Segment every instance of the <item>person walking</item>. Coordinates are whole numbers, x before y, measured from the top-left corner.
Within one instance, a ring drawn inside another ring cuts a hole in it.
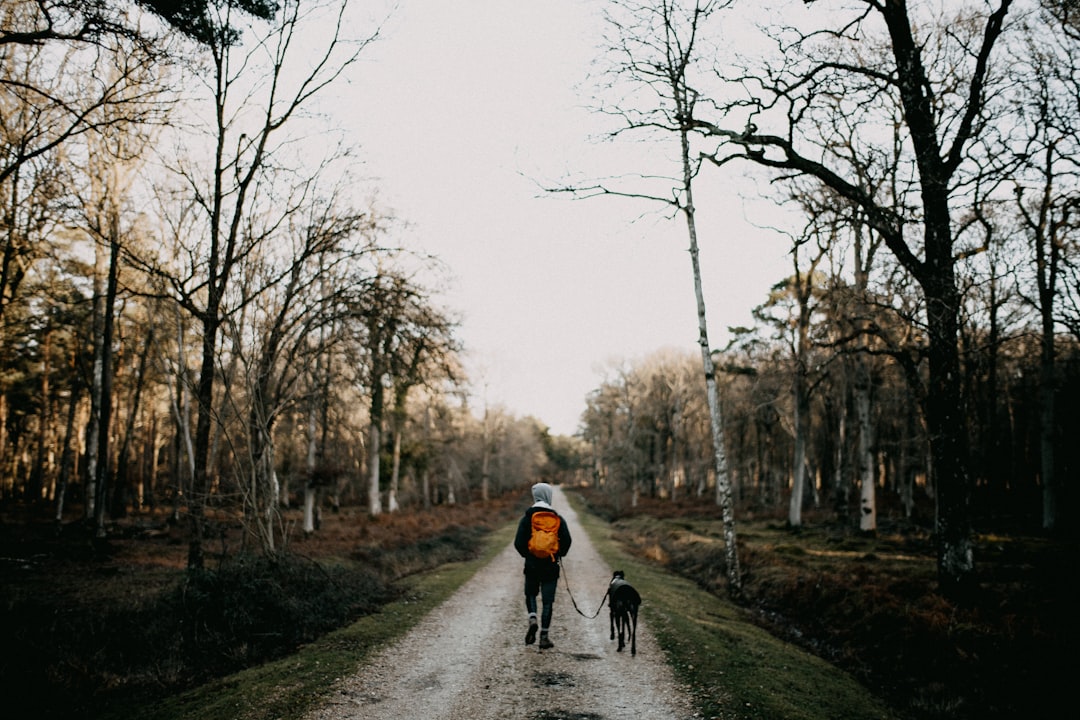
[[[553,607],[560,571],[559,559],[569,551],[572,539],[565,520],[552,507],[552,489],[549,484],[541,482],[532,486],[533,505],[526,510],[519,523],[513,546],[524,559],[524,590],[529,627],[524,641],[528,645],[535,643],[538,629],[540,634],[539,649],[547,649],[554,646],[550,638],[550,631]],[[543,606],[538,625],[537,610],[537,597],[539,593]]]

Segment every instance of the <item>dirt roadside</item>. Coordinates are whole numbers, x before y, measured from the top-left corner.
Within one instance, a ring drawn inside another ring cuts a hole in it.
[[[395,720],[438,718],[442,720],[606,720],[625,717],[646,720],[677,720],[695,717],[688,694],[675,681],[643,617],[638,622],[638,656],[616,652],[616,642],[610,640],[607,607],[591,620],[575,611],[564,580],[560,580],[551,632],[555,648],[543,651],[523,643],[527,627],[522,590],[522,560],[509,545],[400,641],[378,653],[352,677],[342,679],[327,703],[310,714],[307,720]],[[559,488],[554,488],[554,505],[567,521],[574,543],[564,562],[565,577],[582,612],[592,614],[600,604],[612,570],[602,561]]]

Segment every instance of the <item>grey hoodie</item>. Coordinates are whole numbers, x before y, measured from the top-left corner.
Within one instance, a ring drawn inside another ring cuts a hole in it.
[[[541,482],[533,485],[532,488],[532,494],[535,503],[541,503],[551,508],[552,498],[552,489],[550,485],[546,483]]]

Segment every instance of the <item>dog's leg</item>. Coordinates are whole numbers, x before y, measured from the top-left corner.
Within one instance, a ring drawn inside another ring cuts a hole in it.
[[[630,612],[632,624],[632,628],[630,633],[631,639],[631,646],[632,656],[636,656],[636,632],[638,608],[635,604],[631,608]]]

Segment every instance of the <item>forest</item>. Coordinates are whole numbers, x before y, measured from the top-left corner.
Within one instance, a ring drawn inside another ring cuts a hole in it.
[[[807,526],[832,528],[855,539],[906,532],[932,545],[936,593],[960,607],[989,597],[980,562],[988,538],[1025,538],[1073,549],[1076,541],[1080,373],[1080,8],[1074,0],[786,2],[784,18],[751,14],[740,0],[612,0],[603,3],[605,47],[598,51],[595,107],[612,121],[611,142],[648,143],[667,159],[667,171],[570,179],[547,189],[586,202],[610,195],[656,209],[687,228],[701,336],[699,346],[615,361],[586,398],[577,435],[553,435],[542,419],[485,404],[466,372],[456,310],[441,299],[448,268],[405,238],[405,220],[382,206],[356,175],[357,140],[321,123],[317,104],[358,67],[382,26],[354,14],[357,3],[250,0],[15,0],[0,7],[0,557],[10,618],[28,618],[52,580],[23,585],[24,571],[63,557],[65,574],[85,575],[122,539],[184,547],[165,586],[240,562],[246,583],[290,564],[331,514],[410,556],[377,580],[342,570],[339,587],[365,587],[364,600],[327,622],[342,623],[390,598],[394,579],[449,558],[423,543],[497,524],[511,495],[537,478],[581,488],[610,519],[669,506],[720,518],[723,550],[717,590],[742,603],[763,601],[739,523],[780,522],[796,544]],[[737,173],[775,205],[766,223],[790,240],[790,274],[762,291],[750,326],[730,328],[722,347],[710,343],[697,258],[714,177]],[[736,55],[723,34],[754,31],[764,38],[759,54]],[[405,550],[378,528],[400,528]]]

